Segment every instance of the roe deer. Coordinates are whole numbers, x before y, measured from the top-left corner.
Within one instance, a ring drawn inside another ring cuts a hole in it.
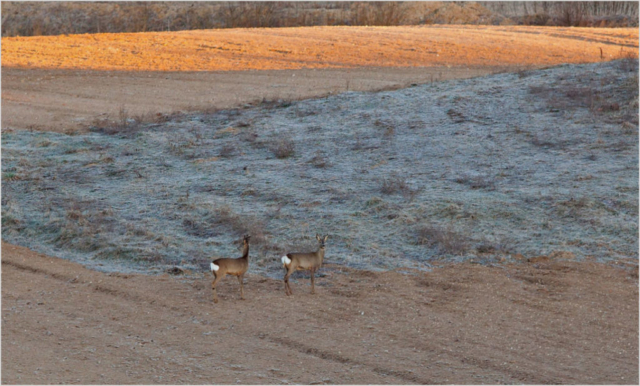
[[[212,283],[213,299],[214,303],[218,303],[218,299],[217,295],[216,286],[219,281],[227,275],[237,276],[240,284],[241,299],[244,300],[243,281],[244,275],[248,269],[249,263],[249,242],[250,236],[246,234],[243,239],[243,255],[239,258],[222,258],[214,260],[210,265],[211,270],[214,276],[214,279]]]
[[[322,238],[318,235],[315,236],[319,243],[319,247],[316,252],[302,253],[290,253],[282,256],[281,260],[286,271],[284,278],[285,288],[285,292],[287,296],[292,295],[292,291],[289,282],[289,278],[294,271],[299,270],[309,270],[311,275],[311,294],[315,294],[314,279],[314,274],[321,266],[323,261],[325,250],[325,243],[328,237],[328,234]]]

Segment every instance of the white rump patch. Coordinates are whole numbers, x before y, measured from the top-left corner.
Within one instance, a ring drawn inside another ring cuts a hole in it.
[[[216,271],[216,273],[219,269],[219,266],[215,264],[212,261],[211,265],[210,263],[211,271]]]
[[[290,264],[291,263],[291,259],[289,259],[286,255],[281,258],[283,264],[286,265]]]

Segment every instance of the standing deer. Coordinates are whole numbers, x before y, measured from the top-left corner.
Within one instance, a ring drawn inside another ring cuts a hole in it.
[[[286,271],[284,278],[285,292],[287,296],[292,295],[292,291],[289,282],[289,278],[294,271],[299,270],[309,270],[311,275],[311,294],[315,294],[314,279],[314,274],[321,266],[323,261],[325,250],[325,243],[328,237],[328,234],[322,238],[318,235],[315,236],[319,243],[318,251],[305,253],[291,253],[287,254],[281,258],[283,264]]]
[[[219,281],[227,275],[237,276],[240,284],[241,299],[244,300],[243,281],[244,275],[248,269],[249,263],[249,240],[251,236],[245,235],[243,239],[243,255],[239,258],[221,258],[213,261],[210,265],[211,270],[214,276],[214,279],[212,283],[213,299],[214,303],[218,303],[218,299],[217,295],[216,286]]]

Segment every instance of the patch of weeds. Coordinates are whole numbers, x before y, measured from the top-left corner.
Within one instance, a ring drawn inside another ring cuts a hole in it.
[[[317,115],[319,112],[319,111],[312,109],[301,109],[297,108],[295,112],[295,116],[299,118],[303,118],[305,117]]]
[[[64,148],[66,149],[62,152],[65,154],[74,154],[87,151],[87,149],[83,148],[79,148],[68,146],[70,147]]]
[[[19,175],[15,172],[6,172],[2,174],[2,180],[9,181],[16,181],[21,179]]]
[[[253,123],[254,122],[250,120],[244,121],[244,120],[242,121],[238,121],[235,125],[236,127],[241,128],[245,128],[250,127]]]
[[[563,150],[567,148],[571,143],[571,141],[565,140],[550,140],[540,136],[536,135],[531,138],[529,142],[533,145],[537,147],[552,149]]]
[[[403,178],[397,177],[392,178],[384,179],[381,186],[380,191],[384,194],[388,194],[388,195],[396,193],[401,193],[405,194],[406,192],[410,192],[411,190],[409,186]]]
[[[267,109],[284,108],[290,107],[293,103],[289,100],[280,99],[274,100],[269,100],[265,98],[263,98],[260,103],[260,107]]]
[[[619,55],[620,59],[618,65],[619,70],[622,72],[638,72],[638,63],[639,63],[637,55],[632,52],[625,52],[621,51]]]
[[[127,247],[109,245],[109,246],[100,251],[95,256],[100,259],[113,260],[143,261],[157,261],[162,259],[157,256],[150,256],[142,251],[137,250],[132,248],[125,248]]]
[[[622,130],[621,130],[623,134],[637,134],[638,132],[638,126],[626,121],[621,124],[622,128]]]
[[[36,144],[36,147],[48,147],[55,143],[46,139],[44,139]]]
[[[615,142],[608,147],[608,149],[613,151],[616,152],[622,152],[630,149],[637,145],[637,141],[631,141],[623,139],[620,140]]]
[[[124,175],[127,171],[124,169],[120,169],[110,168],[105,171],[105,176],[110,177],[115,177]]]
[[[14,229],[19,227],[20,223],[18,219],[11,215],[4,213],[3,213],[1,217],[1,221],[2,227],[3,229],[8,228],[12,228]]]
[[[512,254],[514,250],[513,242],[510,238],[506,237],[502,237],[495,241],[484,240],[478,244],[475,248],[476,253],[481,254]]]
[[[317,168],[325,168],[329,166],[331,166],[330,165],[326,159],[322,154],[320,151],[317,151],[315,155],[312,159],[308,161],[311,165]]]
[[[192,140],[187,141],[177,142],[173,142],[169,144],[169,148],[168,151],[173,155],[182,157],[188,159],[192,159],[197,157],[194,152],[189,150],[196,146],[196,143]]]
[[[205,219],[206,220],[200,220],[193,217],[189,217],[184,219],[182,225],[186,233],[190,235],[198,237],[207,238],[214,236],[217,232],[213,228],[213,224]]]
[[[385,129],[384,136],[387,140],[388,139],[394,136],[395,132],[395,128],[393,126],[389,126]]]
[[[239,215],[235,213],[228,206],[224,206],[215,209],[212,214],[211,222],[215,224],[221,225],[231,229],[237,236],[248,234],[252,237],[251,242],[254,244],[261,244],[266,241],[265,228],[264,222],[255,216],[251,216]]]
[[[446,113],[452,119],[454,123],[461,123],[466,121],[467,120],[462,113],[459,112],[453,109],[449,109]]]
[[[294,142],[288,139],[281,139],[274,142],[272,142],[269,148],[276,157],[276,158],[281,159],[289,158],[295,154],[295,147]]]
[[[155,236],[155,234],[145,229],[138,227],[134,224],[129,222],[126,226],[126,234],[128,235],[140,237],[144,237],[149,239],[153,239]]]
[[[219,156],[223,158],[231,158],[236,155],[238,151],[236,146],[232,144],[225,144],[220,151]]]
[[[587,160],[591,161],[595,161],[597,160],[597,156],[594,154],[592,153],[587,155],[584,158]]]
[[[252,131],[246,131],[241,134],[240,138],[244,141],[248,142],[252,144],[255,143],[259,135]]]
[[[577,217],[583,215],[586,210],[594,208],[596,204],[593,200],[583,197],[575,199],[573,197],[567,200],[560,201],[556,203],[555,208],[557,212],[560,216]]]
[[[459,177],[454,180],[457,183],[465,185],[472,189],[478,189],[495,190],[495,182],[494,180],[484,176],[462,176],[464,177]]]
[[[528,77],[532,75],[533,73],[533,71],[527,70],[521,70],[517,72],[517,74],[520,79]]]
[[[132,118],[129,114],[125,107],[120,107],[117,117],[113,118],[109,115],[95,119],[91,126],[91,130],[109,135],[122,134],[133,134],[140,128],[146,117],[142,115],[137,115]]]
[[[352,147],[351,149],[354,150],[360,150],[364,148],[364,144],[360,135],[356,135],[356,142]]]
[[[372,197],[372,198],[366,201],[365,204],[365,208],[373,208],[385,203],[386,202],[382,199],[378,197]]]
[[[435,225],[422,225],[416,229],[416,240],[418,245],[426,245],[430,247],[436,247],[441,254],[463,255],[469,251],[471,242],[467,237],[456,232],[450,224],[446,227],[442,227]]]
[[[413,130],[420,129],[425,127],[425,123],[422,120],[416,119],[412,120],[411,119],[408,123],[408,128]]]

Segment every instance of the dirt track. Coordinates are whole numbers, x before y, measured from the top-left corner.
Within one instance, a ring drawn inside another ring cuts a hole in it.
[[[210,276],[197,274],[183,277],[106,274],[90,271],[74,263],[34,253],[27,249],[2,243],[2,383],[227,383],[357,383],[361,384],[454,383],[573,383],[638,384],[638,305],[637,272],[593,263],[578,263],[559,260],[500,267],[469,265],[445,266],[430,273],[377,273],[347,270],[331,265],[324,269],[325,276],[318,279],[317,295],[310,295],[308,278],[293,283],[294,298],[285,297],[282,282],[251,275],[245,281],[246,301],[239,301],[237,281],[227,277],[219,287],[221,301],[215,306],[211,301]]]

